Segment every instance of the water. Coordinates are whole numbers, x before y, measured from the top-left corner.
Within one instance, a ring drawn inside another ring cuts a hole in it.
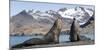
[[[11,36],[10,39],[10,45],[12,46],[23,42],[29,39],[34,38],[42,38],[42,36]]]
[[[10,45],[12,46],[23,42],[29,39],[34,38],[42,38],[44,36],[11,36],[10,39]],[[69,35],[60,35],[59,40],[60,44],[61,43],[68,41],[69,41]],[[80,34],[85,36],[86,36],[86,37],[91,39],[94,40],[95,38],[93,34]]]
[[[71,41],[69,39],[69,35],[60,35],[59,40],[60,43],[66,42],[67,41]]]
[[[81,35],[91,39],[91,40],[95,40],[95,34],[79,34]]]

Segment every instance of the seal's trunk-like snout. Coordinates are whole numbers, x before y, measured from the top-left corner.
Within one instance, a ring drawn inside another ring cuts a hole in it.
[[[70,41],[72,42],[79,41],[80,40],[79,31],[79,26],[80,28],[79,24],[75,18],[74,17],[70,30]]]

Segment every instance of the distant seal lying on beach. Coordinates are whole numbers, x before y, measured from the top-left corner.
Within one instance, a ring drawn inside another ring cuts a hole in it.
[[[62,27],[62,21],[60,17],[58,17],[58,18],[54,23],[54,24],[48,33],[42,38],[34,38],[27,40],[20,44],[18,44],[14,46],[11,47],[13,48],[20,48],[34,45],[38,45],[45,44],[58,43],[59,41],[59,35],[61,31]]]
[[[80,27],[79,24],[75,18],[73,18],[73,20],[70,30],[70,38],[69,38],[71,42],[78,41],[80,40],[79,31],[80,33],[79,28]]]

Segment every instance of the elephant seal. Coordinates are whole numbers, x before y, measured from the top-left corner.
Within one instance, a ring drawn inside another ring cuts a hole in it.
[[[45,44],[58,43],[59,41],[59,35],[61,31],[62,25],[62,21],[60,17],[58,17],[58,18],[54,23],[54,24],[47,34],[43,36],[45,37],[41,38],[34,38],[27,40],[20,44],[18,44],[12,47],[13,48],[20,48],[34,45],[38,45]]]
[[[54,24],[50,30],[45,36],[45,39],[49,41],[50,42],[59,43],[59,35],[61,31],[62,27],[62,21],[61,17],[57,17],[59,18],[54,22]]]
[[[79,26],[80,28],[79,24],[75,18],[73,18],[73,21],[71,25],[70,32],[70,38],[69,38],[71,42],[79,41],[80,40],[79,31]]]

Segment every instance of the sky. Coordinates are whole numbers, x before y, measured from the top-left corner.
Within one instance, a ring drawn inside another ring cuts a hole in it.
[[[93,6],[85,5],[81,5],[73,4],[75,5],[69,4],[63,4],[53,3],[49,3],[35,2],[29,2],[23,1],[25,2],[19,1],[10,1],[10,16],[13,16],[24,10],[31,10],[31,9],[43,11],[50,10],[54,10],[55,11],[61,8],[65,8],[63,7],[70,8],[74,8],[78,6],[81,6],[87,8],[95,8]]]

